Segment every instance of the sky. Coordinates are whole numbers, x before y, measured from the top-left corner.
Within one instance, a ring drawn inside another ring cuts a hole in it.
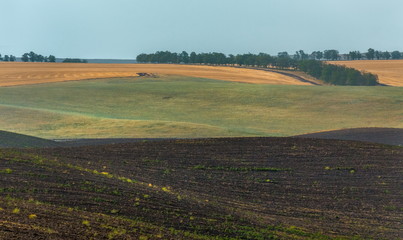
[[[283,50],[292,53],[301,49],[308,53],[318,50],[337,49],[343,54],[353,50],[364,52],[369,48],[386,51],[403,50],[403,0],[182,0],[0,0],[0,54],[11,54],[18,57],[26,52],[33,51],[39,54],[60,57],[134,59],[139,53],[151,53],[156,51],[189,52],[221,52],[226,54],[255,53],[263,52],[275,55]]]

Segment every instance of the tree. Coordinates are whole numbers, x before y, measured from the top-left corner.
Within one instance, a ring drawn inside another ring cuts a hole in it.
[[[45,58],[43,55],[39,54],[40,55],[36,55],[36,61],[39,62],[44,62]]]
[[[308,59],[308,54],[306,54],[303,50],[299,50],[298,52],[301,60],[305,60]]]
[[[51,62],[56,62],[56,57],[52,55],[49,55],[48,57],[48,61]]]
[[[361,53],[358,51],[350,51],[348,55],[348,58],[351,60],[361,59]]]
[[[32,51],[29,53],[28,54],[30,63],[31,62],[36,62],[37,60],[37,54]]]
[[[29,60],[29,54],[28,53],[24,53],[22,56],[21,60],[24,62],[28,62]]]
[[[310,58],[316,60],[314,59],[318,60],[321,60],[323,57],[323,52],[319,51],[315,51],[311,53]]]
[[[236,62],[235,57],[233,54],[229,54],[227,59],[227,63],[232,65],[233,64],[237,63]]]
[[[367,53],[366,54],[367,59],[369,60],[373,60],[375,56],[375,50],[371,48],[369,48]]]
[[[180,62],[187,63],[185,64],[189,63],[189,55],[186,51],[182,51],[181,55],[180,53],[179,56]]]
[[[10,55],[10,62],[15,62],[16,61],[16,57],[12,55]]]
[[[338,60],[340,58],[339,53],[337,50],[325,50],[324,53],[324,58],[327,60]]]
[[[11,58],[7,55],[4,56],[4,61],[8,62],[10,59]]]
[[[4,60],[3,59],[1,53],[0,56],[0,61]]]
[[[383,55],[382,52],[377,50],[376,52],[375,50],[375,57],[377,60],[381,59]]]
[[[383,52],[383,58],[387,60],[389,60],[391,58],[391,54],[387,51],[385,52]]]
[[[401,59],[402,55],[399,51],[394,51],[391,53],[392,59]]]
[[[279,58],[289,58],[289,56],[288,52],[284,51],[285,52],[279,52],[278,55]]]
[[[196,63],[197,54],[195,52],[191,52],[190,57],[189,59],[190,63]]]

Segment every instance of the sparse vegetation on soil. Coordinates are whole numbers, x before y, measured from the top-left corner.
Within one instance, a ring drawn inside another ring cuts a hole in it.
[[[400,192],[403,149],[401,147],[335,140],[315,140],[284,138],[235,138],[231,139],[209,139],[156,141],[74,148],[60,148],[17,150],[0,150],[0,193],[0,237],[12,239],[20,238],[85,239],[91,238],[122,239],[225,239],[399,239],[401,220]]]

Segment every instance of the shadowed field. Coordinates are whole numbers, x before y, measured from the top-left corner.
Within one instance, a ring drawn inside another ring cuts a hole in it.
[[[260,85],[184,77],[162,77],[158,78],[126,78],[41,84],[0,88],[0,124],[4,130],[45,138],[149,138],[251,136],[289,136],[332,129],[364,127],[386,127],[403,128],[403,111],[401,107],[403,96],[401,88],[376,87],[359,87]]]
[[[310,138],[331,139],[348,140],[363,141],[377,143],[395,145],[403,146],[403,129],[391,128],[357,128],[353,129],[345,129],[330,131],[326,131],[314,133],[310,133],[302,135],[296,136],[294,137]]]
[[[401,147],[346,141],[281,138],[235,138],[231,139],[208,139],[155,141],[74,148],[59,148],[20,150],[0,150],[0,238],[5,239],[235,239],[266,240],[264,239],[398,239],[401,232],[402,212],[400,193],[403,151]]]
[[[138,73],[149,73],[159,75],[176,75],[200,78],[206,78],[229,81],[262,84],[308,85],[311,84],[298,81],[291,77],[285,76],[277,73],[248,69],[225,67],[218,67],[195,65],[161,64],[86,64],[64,63],[8,63],[0,62],[0,86],[10,86],[32,84],[56,82],[101,78],[126,77],[133,77],[138,76]]]
[[[353,61],[338,61],[328,62],[330,63],[339,65],[343,65],[357,69],[362,71],[366,71],[378,75],[380,83],[392,86],[396,86],[403,87],[403,60],[355,60]]]
[[[0,131],[0,148],[12,148],[39,147],[54,147],[60,145],[54,141],[33,137],[4,131]]]

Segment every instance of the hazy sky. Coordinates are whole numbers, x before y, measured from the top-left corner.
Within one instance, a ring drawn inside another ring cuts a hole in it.
[[[104,58],[134,58],[141,53],[151,53],[159,50],[182,51],[237,53],[255,53],[264,52],[275,55],[282,50],[293,54],[296,50],[302,49],[309,53],[315,50],[336,49],[343,53],[352,50],[366,51],[370,47],[381,50],[403,50],[403,0],[0,0],[0,53],[19,56],[31,50],[44,55],[52,54],[59,57]]]

